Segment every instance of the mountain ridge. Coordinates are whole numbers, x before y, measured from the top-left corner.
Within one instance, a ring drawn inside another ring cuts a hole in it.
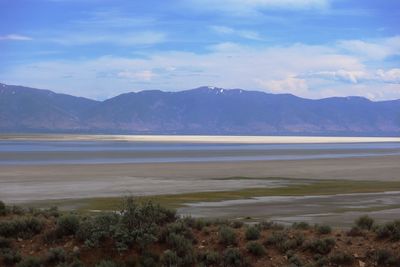
[[[94,133],[167,134],[208,134],[257,135],[368,135],[379,136],[400,134],[400,100],[373,101],[366,98],[357,96],[308,99],[289,94],[272,94],[259,91],[251,91],[240,89],[229,89],[207,86],[176,92],[168,92],[157,90],[124,93],[102,101],[56,93],[52,91],[21,86],[0,84],[0,132],[71,132]]]

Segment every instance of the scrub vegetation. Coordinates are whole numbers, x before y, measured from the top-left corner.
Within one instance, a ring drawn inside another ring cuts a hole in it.
[[[174,210],[165,208],[151,201],[140,201],[127,197],[118,211],[93,214],[81,214],[61,212],[56,208],[42,210],[5,205],[0,201],[0,266],[33,267],[57,266],[62,267],[76,267],[85,266],[92,267],[171,266],[327,266],[400,266],[400,259],[398,252],[400,245],[400,220],[378,225],[371,217],[363,216],[356,220],[351,230],[331,228],[327,225],[310,225],[300,222],[287,226],[267,221],[250,225],[241,222],[217,219],[197,219],[189,217],[178,217]]]

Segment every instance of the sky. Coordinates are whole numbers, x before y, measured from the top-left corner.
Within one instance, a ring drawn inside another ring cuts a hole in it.
[[[400,99],[400,1],[394,0],[145,0],[0,0],[0,83],[21,85],[102,100],[127,92],[146,90],[178,91],[204,86],[264,91],[270,93],[291,93],[302,97],[315,99],[336,96],[363,96],[373,100]]]

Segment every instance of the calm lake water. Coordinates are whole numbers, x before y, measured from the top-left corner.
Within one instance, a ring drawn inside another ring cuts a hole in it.
[[[388,155],[400,155],[400,143],[354,143],[306,144],[243,144],[189,143],[141,142],[106,141],[31,141],[0,140],[0,165],[19,164],[81,164],[128,163],[182,162],[208,162],[231,161],[276,160],[287,160],[310,159],[365,157]]]

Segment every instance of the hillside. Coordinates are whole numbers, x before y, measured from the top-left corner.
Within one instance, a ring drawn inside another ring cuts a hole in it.
[[[233,89],[229,90],[211,87],[204,87],[180,92],[146,91],[123,94],[101,102],[84,98],[55,93],[50,91],[0,84],[0,132],[74,132],[97,133],[170,134],[279,135],[382,135],[398,135],[400,131],[400,100],[374,102],[362,97],[338,97],[315,100],[301,98],[288,94],[270,94],[262,92]]]

